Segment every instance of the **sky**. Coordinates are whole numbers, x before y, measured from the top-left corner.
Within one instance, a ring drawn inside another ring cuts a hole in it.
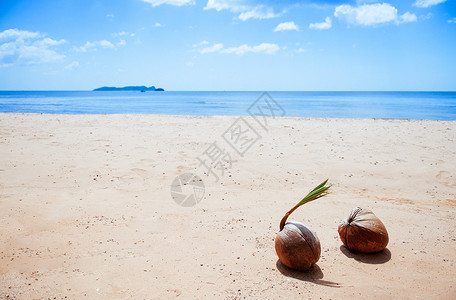
[[[198,91],[416,91],[456,91],[456,0],[375,1],[371,0],[317,1],[195,0],[0,0],[0,90],[89,90],[102,86],[153,85],[167,90]]]

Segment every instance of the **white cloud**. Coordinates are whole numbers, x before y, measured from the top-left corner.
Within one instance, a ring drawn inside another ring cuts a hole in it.
[[[0,41],[2,41],[10,39],[19,40],[23,40],[37,38],[41,36],[41,34],[37,32],[32,32],[23,30],[13,29],[9,29],[2,32],[0,32]]]
[[[165,26],[157,22],[154,24],[154,27],[162,27]]]
[[[73,62],[69,64],[64,67],[64,70],[71,70],[78,69],[80,66],[79,62],[75,61],[73,61]]]
[[[119,47],[120,46],[125,46],[126,45],[126,41],[122,39],[115,45]]]
[[[453,18],[446,21],[449,23],[456,23],[456,17]]]
[[[66,41],[62,39],[60,40],[59,41],[48,38],[44,38],[44,39],[34,42],[34,45],[41,47],[46,47],[46,48],[50,46],[55,46],[60,45],[66,43]]]
[[[107,14],[106,17],[109,21],[113,21],[114,17],[115,17],[114,14]]]
[[[430,7],[447,1],[448,0],[417,0],[413,5],[417,7],[424,8]]]
[[[191,45],[194,47],[198,47],[206,45],[210,44],[209,43],[209,42],[205,40],[202,41],[202,42]]]
[[[273,54],[277,52],[280,48],[277,44],[263,43],[262,44],[255,46],[249,46],[245,44],[237,47],[233,47],[225,49],[220,52],[225,53],[233,53],[239,55],[243,55],[248,52],[259,53]]]
[[[134,37],[135,35],[134,33],[126,32],[125,31],[121,31],[121,32],[111,34],[115,37],[127,36]]]
[[[363,5],[356,7],[349,5],[341,5],[336,7],[334,14],[335,17],[342,19],[351,24],[358,24],[368,26],[391,22],[397,19],[397,9],[389,4],[386,3],[378,4],[367,5]]]
[[[102,40],[98,42],[95,43],[98,43],[101,47],[105,48],[109,48],[114,49],[115,47],[112,43],[106,40]]]
[[[217,11],[228,10],[233,13],[239,14],[237,18],[243,21],[250,19],[268,19],[278,17],[283,13],[275,13],[273,9],[269,7],[262,5],[247,5],[244,1],[240,0],[209,0],[204,8],[205,10],[214,9]]]
[[[225,10],[223,9],[229,10],[233,12],[239,12],[243,10],[247,10],[246,6],[242,4],[242,1],[238,1],[234,0],[235,1],[225,0],[208,0],[208,1],[204,9],[214,9],[218,11]]]
[[[99,47],[107,49],[115,49],[116,47],[110,42],[106,40],[101,40],[99,41],[89,42],[88,40],[85,44],[85,45],[74,49],[77,51],[84,52],[92,51],[96,51]],[[121,42],[120,46],[124,45],[126,45]]]
[[[203,54],[217,52],[223,48],[224,47],[222,43],[218,43],[211,46],[205,47],[197,51],[200,53]]]
[[[142,1],[150,4],[154,7],[164,4],[172,5],[175,6],[192,5],[196,4],[194,0],[140,0]]]
[[[359,5],[372,3],[376,2],[380,2],[377,0],[356,0],[356,3]]]
[[[294,30],[298,31],[299,29],[299,28],[293,21],[291,22],[285,22],[278,24],[276,28],[275,27],[274,32],[283,31]]]
[[[304,48],[299,48],[295,51],[298,53],[302,53],[309,52],[309,50]]]
[[[427,20],[429,19],[434,15],[430,12],[429,12],[425,15],[421,15],[420,18],[422,20]]]
[[[398,22],[397,20],[398,24],[413,22],[416,22],[417,20],[417,16],[408,12],[405,13],[399,17]]]
[[[398,16],[397,9],[393,6],[387,3],[377,3],[375,4],[367,4],[356,7],[349,5],[340,5],[335,8],[334,16],[350,24],[353,24],[365,26],[372,26],[394,22],[397,24],[416,21],[416,15],[407,12],[401,16]]]
[[[330,17],[326,17],[324,22],[318,23],[313,23],[309,25],[309,28],[312,29],[316,29],[321,30],[330,29],[332,26],[332,22]]]
[[[252,18],[255,19],[268,19],[277,17],[281,14],[275,14],[272,8],[267,8],[263,5],[259,5],[247,10],[247,11],[242,12],[238,17],[240,20],[245,21]]]
[[[54,40],[46,37],[38,32],[32,32],[24,30],[11,29],[0,32],[0,67],[7,67],[19,64],[37,64],[55,62],[63,60],[66,56],[50,48],[66,43],[64,39],[58,40]]]
[[[197,50],[200,54],[215,53],[234,54],[239,55],[243,55],[250,52],[255,53],[275,54],[281,48],[277,44],[265,43],[260,44],[256,46],[250,46],[246,44],[241,45],[236,47],[224,48],[224,45],[221,43],[217,43],[210,46],[204,47]],[[192,45],[196,48],[207,45],[206,41],[200,42],[202,43]]]

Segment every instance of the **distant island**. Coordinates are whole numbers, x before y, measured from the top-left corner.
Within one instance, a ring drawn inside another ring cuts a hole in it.
[[[104,86],[106,87],[102,87],[94,89],[93,91],[139,91],[143,92],[148,91],[164,91],[164,89],[162,88],[155,88],[155,86],[148,87],[144,86],[135,86],[115,87],[108,87]]]

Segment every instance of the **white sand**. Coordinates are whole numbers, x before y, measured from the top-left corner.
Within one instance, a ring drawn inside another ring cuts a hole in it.
[[[34,299],[53,298],[93,298],[168,299],[180,295],[179,299],[292,299],[365,298],[456,299],[456,122],[428,121],[313,119],[285,118],[270,121],[267,132],[246,117],[262,137],[242,157],[236,154],[221,137],[234,121],[236,117],[198,117],[142,115],[77,115],[0,114],[0,298]],[[281,217],[310,190],[326,178],[332,183],[332,194],[301,207],[289,218],[305,223],[317,232],[322,246],[322,257],[309,273],[292,272],[279,264],[273,246]],[[390,242],[385,252],[373,255],[352,254],[342,247],[336,227],[354,206],[370,207],[389,230]],[[202,176],[206,187],[205,196],[197,206],[187,208],[177,205],[170,196],[170,184],[176,176],[190,171]],[[230,170],[216,183],[213,177],[205,177],[197,159],[214,141],[230,152],[235,162]]]

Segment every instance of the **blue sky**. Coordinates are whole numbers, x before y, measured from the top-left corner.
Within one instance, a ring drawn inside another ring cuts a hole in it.
[[[0,0],[0,90],[88,90],[101,86],[154,85],[170,90],[308,90],[456,90],[456,0],[370,1],[336,1],[174,0],[42,0],[38,1]]]

